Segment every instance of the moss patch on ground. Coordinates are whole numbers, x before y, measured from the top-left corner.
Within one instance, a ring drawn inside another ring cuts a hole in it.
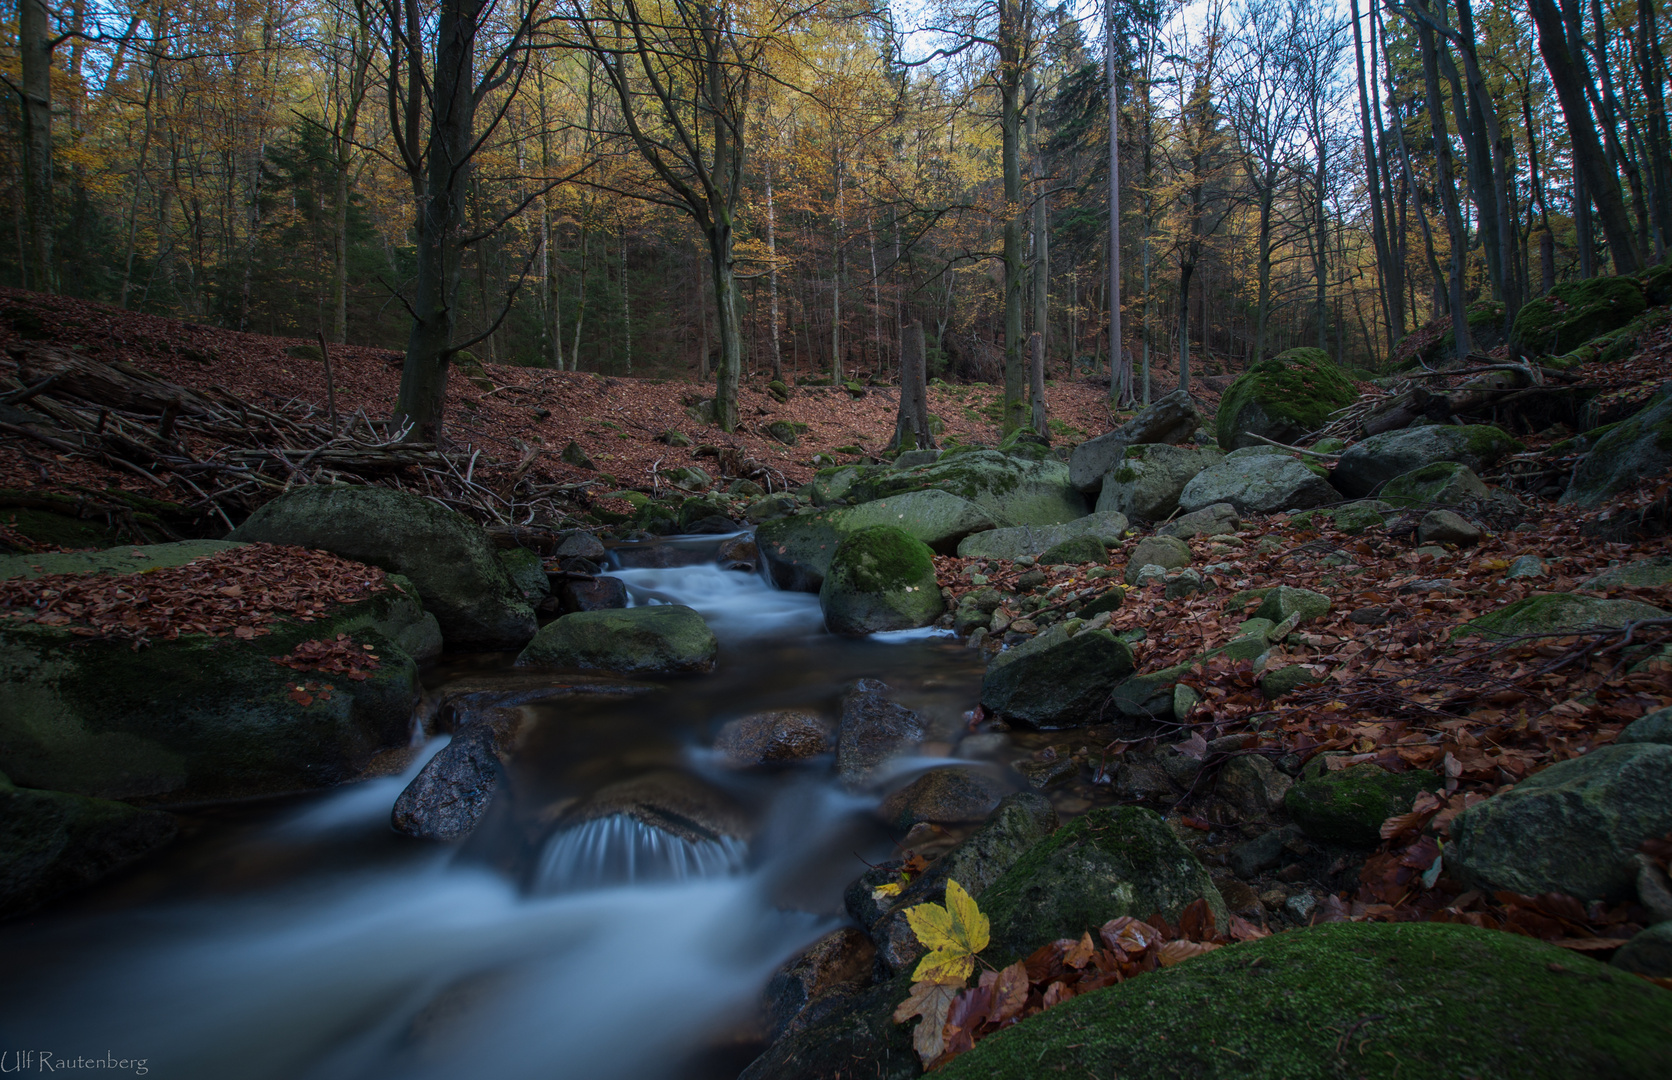
[[[1519,936],[1456,925],[1338,923],[1276,935],[1259,942],[1238,945],[1078,998],[988,1038],[939,1073],[948,1079],[1020,1080],[1046,1076],[1284,1080],[1321,1078],[1470,1077],[1512,1080],[1580,1080],[1584,1078],[1658,1078],[1672,1074],[1672,993],[1572,952]]]

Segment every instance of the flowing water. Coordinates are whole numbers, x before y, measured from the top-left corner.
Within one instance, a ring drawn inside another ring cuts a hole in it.
[[[844,685],[859,676],[885,679],[932,729],[924,757],[900,763],[900,772],[946,762],[981,677],[977,658],[948,637],[920,631],[847,641],[824,633],[816,596],[775,591],[759,576],[718,569],[715,538],[674,538],[657,551],[618,549],[633,604],[686,603],[703,613],[722,644],[718,671],[635,696],[543,699],[524,706],[527,722],[505,786],[471,838],[445,847],[396,835],[387,826],[393,800],[446,736],[430,740],[403,772],[309,797],[201,815],[198,828],[162,860],[57,912],[0,930],[0,1048],[129,1061],[113,1072],[195,1080],[378,1080],[385,1078],[715,1078],[733,1075],[757,1048],[756,1002],[773,969],[839,921],[843,886],[893,847],[874,815],[877,793],[849,793],[832,783],[828,757],[769,772],[729,770],[708,747],[724,721],[759,709],[812,708],[832,715]],[[672,773],[715,793],[744,818],[740,836],[680,837],[615,813],[564,826],[563,815],[609,785]],[[459,687],[531,686],[506,655],[449,660],[425,679],[432,701]]]

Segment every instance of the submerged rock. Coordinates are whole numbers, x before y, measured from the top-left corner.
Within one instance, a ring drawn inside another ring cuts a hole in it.
[[[18,788],[0,773],[0,920],[26,914],[46,903],[121,871],[172,841],[179,829],[170,814],[136,808],[123,803],[56,792]]]
[[[850,790],[865,787],[881,767],[892,758],[917,746],[927,734],[917,714],[889,698],[890,688],[878,679],[859,679],[851,686],[842,699],[840,724],[838,729],[836,767],[840,779]]]
[[[964,767],[949,767],[930,770],[905,787],[889,795],[879,807],[879,816],[894,829],[903,833],[918,823],[951,824],[984,820],[995,808],[1005,793],[1004,786],[981,770]]]
[[[261,541],[319,549],[403,575],[413,582],[427,610],[435,616],[449,648],[490,650],[519,649],[535,635],[535,613],[507,575],[484,531],[466,517],[418,496],[386,488],[354,485],[309,485],[291,490],[261,507],[227,537],[237,541]]]
[[[600,670],[631,674],[705,673],[713,670],[718,652],[717,639],[699,614],[685,605],[656,605],[616,610],[599,610],[565,615],[541,629],[515,661],[519,666],[533,665],[580,670]]]
[[[823,716],[804,710],[773,710],[737,718],[724,725],[716,738],[715,747],[731,765],[749,766],[804,759],[830,752],[835,746],[833,727]]]

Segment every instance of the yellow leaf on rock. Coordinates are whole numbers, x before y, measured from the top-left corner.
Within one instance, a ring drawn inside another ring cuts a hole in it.
[[[872,890],[872,899],[877,900],[881,900],[887,897],[899,894],[903,889],[903,884],[899,882],[888,882]]]
[[[988,946],[990,933],[989,921],[963,887],[953,879],[947,884],[945,906],[929,903],[914,905],[905,912],[910,927],[919,942],[931,951],[920,962],[913,976],[914,980],[962,984],[974,969],[974,957]]]

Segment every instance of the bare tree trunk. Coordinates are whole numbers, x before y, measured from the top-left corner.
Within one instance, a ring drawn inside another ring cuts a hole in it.
[[[1024,77],[1024,88],[1028,106],[1026,126],[1034,185],[1032,216],[1032,301],[1032,333],[1029,344],[1030,416],[1032,430],[1043,436],[1048,435],[1048,421],[1044,390],[1044,382],[1047,359],[1048,300],[1050,263],[1047,201],[1044,195],[1044,161],[1037,143],[1038,115],[1041,105],[1033,74],[1030,70]]]
[[[1463,295],[1465,262],[1468,242],[1467,233],[1455,187],[1450,141],[1447,131],[1439,78],[1438,46],[1435,33],[1428,21],[1418,17],[1415,21],[1421,55],[1441,199],[1450,239],[1449,304],[1455,342],[1456,356],[1461,359],[1472,349]]]
[[[28,234],[28,257],[25,263],[27,287],[52,294],[58,290],[52,249],[56,215],[53,190],[51,61],[52,45],[46,0],[19,0],[19,47],[21,55],[21,110],[23,123],[24,197]]]
[[[1121,319],[1122,309],[1121,272],[1119,148],[1119,82],[1115,66],[1115,28],[1114,11],[1112,5],[1106,16],[1105,38],[1109,141],[1109,184],[1107,201],[1109,214],[1110,342],[1113,369],[1125,370],[1124,378],[1112,378],[1110,392],[1119,404],[1130,404],[1133,396],[1130,381],[1130,367],[1126,363]]]
[[[935,447],[928,417],[926,390],[926,345],[921,320],[915,319],[902,328],[900,347],[901,383],[896,429],[891,447],[902,450],[931,449]]]
[[[779,298],[775,235],[775,216],[771,164],[769,159],[765,164],[765,191],[767,218],[767,240],[769,295],[769,332],[772,366],[772,380],[781,382],[783,378],[781,347],[779,339]]]
[[[1026,426],[1027,408],[1024,400],[1027,374],[1023,328],[1025,273],[1022,200],[1021,143],[1022,130],[1021,90],[1027,47],[1022,0],[999,0],[998,79],[1001,101],[1001,129],[1004,208],[1003,245],[1004,340],[1002,433],[1008,435]]]
[[[845,249],[843,242],[844,225],[842,212],[844,171],[839,158],[833,162],[836,188],[832,260],[833,264],[831,318],[831,359],[830,364],[832,385],[840,384],[844,381],[840,349],[841,345],[842,293],[845,275]]]
[[[1372,211],[1372,239],[1376,255],[1379,290],[1386,320],[1388,345],[1390,352],[1402,334],[1404,321],[1396,267],[1391,253],[1382,196],[1382,183],[1377,154],[1380,133],[1372,124],[1361,22],[1358,0],[1350,0],[1363,152]]]

